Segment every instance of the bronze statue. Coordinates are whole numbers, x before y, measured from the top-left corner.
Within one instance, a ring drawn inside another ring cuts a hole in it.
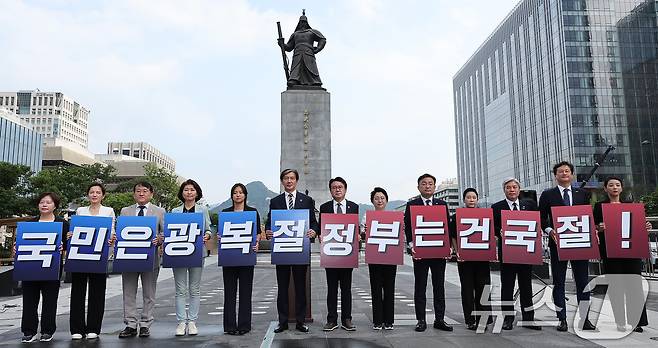
[[[288,89],[321,88],[322,83],[316,63],[315,55],[323,49],[326,43],[326,38],[317,30],[311,28],[305,15],[305,9],[303,12],[295,31],[290,37],[287,43],[284,43],[279,22],[277,22],[279,33],[278,44],[281,48],[284,61],[284,68],[286,73]],[[294,50],[293,54],[292,63],[288,72],[287,58],[285,51],[289,52]],[[317,46],[314,45],[317,41]]]

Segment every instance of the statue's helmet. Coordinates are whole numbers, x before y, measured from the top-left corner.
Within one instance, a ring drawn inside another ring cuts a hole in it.
[[[298,25],[296,27],[295,31],[299,31],[308,29],[312,29],[311,28],[305,15],[305,10],[303,10],[302,14],[299,19]]]

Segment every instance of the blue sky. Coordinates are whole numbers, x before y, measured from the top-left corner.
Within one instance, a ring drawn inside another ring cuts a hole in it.
[[[384,186],[392,199],[405,199],[417,193],[415,179],[426,171],[442,179],[456,176],[452,77],[514,6],[518,0],[356,1],[127,1],[23,1],[3,0],[0,4],[0,67],[0,91],[14,91],[24,89],[59,90],[73,97],[90,109],[90,151],[104,154],[108,141],[147,141],[176,160],[178,174],[198,180],[209,202],[225,201],[232,183],[260,180],[272,189],[278,189],[280,129],[280,96],[285,84],[275,22],[281,21],[285,38],[289,37],[304,7],[310,24],[327,36],[327,47],[317,57],[321,77],[332,98],[332,176],[341,175],[349,182],[348,199],[365,203],[373,186]]]

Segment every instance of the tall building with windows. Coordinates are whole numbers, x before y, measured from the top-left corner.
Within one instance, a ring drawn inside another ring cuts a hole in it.
[[[7,109],[0,107],[0,162],[7,162],[13,164],[19,164],[29,166],[31,170],[36,173],[42,170],[43,146],[43,142],[42,135],[32,129],[32,127],[21,122],[21,119]]]
[[[462,188],[472,186],[480,190],[483,203],[490,203],[503,198],[501,183],[505,177],[518,177],[525,189],[541,191],[553,185],[552,165],[563,159],[575,163],[578,182],[584,180],[609,145],[615,147],[589,182],[588,187],[599,187],[606,176],[614,174],[623,177],[626,187],[637,195],[655,190],[658,179],[656,168],[658,145],[658,36],[657,5],[654,0],[524,0],[519,3],[454,76],[453,85],[459,183]]]
[[[436,184],[436,188],[433,197],[442,200],[446,202],[448,207],[448,214],[454,214],[459,206],[461,201],[459,190],[459,185],[456,178],[450,178],[442,181]],[[405,203],[395,208],[397,210],[404,211],[406,207],[406,201]],[[421,195],[415,195],[407,200],[407,202],[417,199]]]
[[[166,155],[148,143],[142,142],[108,142],[107,153],[109,155],[119,155],[128,156],[157,164],[175,173],[175,161],[170,157]]]
[[[42,92],[37,89],[14,92],[0,92],[0,108],[4,107],[21,118],[21,120],[33,126],[34,130],[43,135],[44,141],[67,141],[84,149],[88,149],[88,124],[89,110],[85,107],[70,97],[60,92]]]

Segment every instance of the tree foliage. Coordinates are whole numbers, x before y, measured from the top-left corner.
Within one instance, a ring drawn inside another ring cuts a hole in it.
[[[647,216],[658,216],[658,188],[657,190],[642,197],[641,201],[645,204],[645,209]]]
[[[179,206],[181,203],[178,197],[178,190],[179,186],[177,182],[177,176],[169,170],[151,163],[144,164],[144,177],[135,178],[117,183],[117,185],[114,191],[118,196],[114,197],[106,197],[105,200],[111,199],[115,202],[129,203],[122,206],[124,207],[134,203],[132,196],[133,189],[138,182],[145,181],[153,185],[153,196],[152,203],[160,206],[168,211],[175,207]],[[106,202],[106,205],[111,206],[117,211],[117,207]],[[126,199],[130,196],[130,200]]]
[[[22,165],[15,165],[4,162],[0,162],[0,218],[4,218],[23,215],[32,213],[35,209],[31,200],[32,196],[30,178],[32,173],[29,167]]]
[[[112,182],[115,178],[114,174],[115,170],[113,166],[98,164],[91,165],[73,166],[60,166],[52,168],[46,168],[30,179],[33,193],[37,195],[42,192],[53,192],[60,196],[61,201],[60,208],[65,209],[70,203],[78,204],[82,204],[86,197],[86,190],[89,184],[93,182],[101,182],[106,184]]]
[[[153,185],[154,187],[153,203],[157,204],[168,211],[181,204],[181,203],[177,196],[178,194],[179,186],[177,182],[177,175],[165,168],[160,167],[152,163],[149,163],[144,166],[145,174],[145,180]]]
[[[93,182],[101,182],[107,187],[116,187],[107,193],[103,204],[112,207],[118,215],[120,208],[133,204],[134,200],[132,195],[134,184],[140,181],[146,181],[154,185],[154,194],[152,202],[168,210],[181,204],[177,197],[178,191],[177,176],[168,170],[151,163],[144,165],[145,176],[118,183],[115,167],[99,164],[76,166],[61,166],[44,169],[35,175],[31,172],[29,167],[0,162],[0,218],[36,214],[37,210],[34,198],[42,192],[55,192],[61,199],[60,208],[65,209],[72,203],[76,205],[86,205],[87,187]]]
[[[105,197],[103,201],[103,205],[111,207],[114,211],[116,216],[119,216],[121,208],[134,204],[134,200],[133,196],[131,192],[108,192]]]

